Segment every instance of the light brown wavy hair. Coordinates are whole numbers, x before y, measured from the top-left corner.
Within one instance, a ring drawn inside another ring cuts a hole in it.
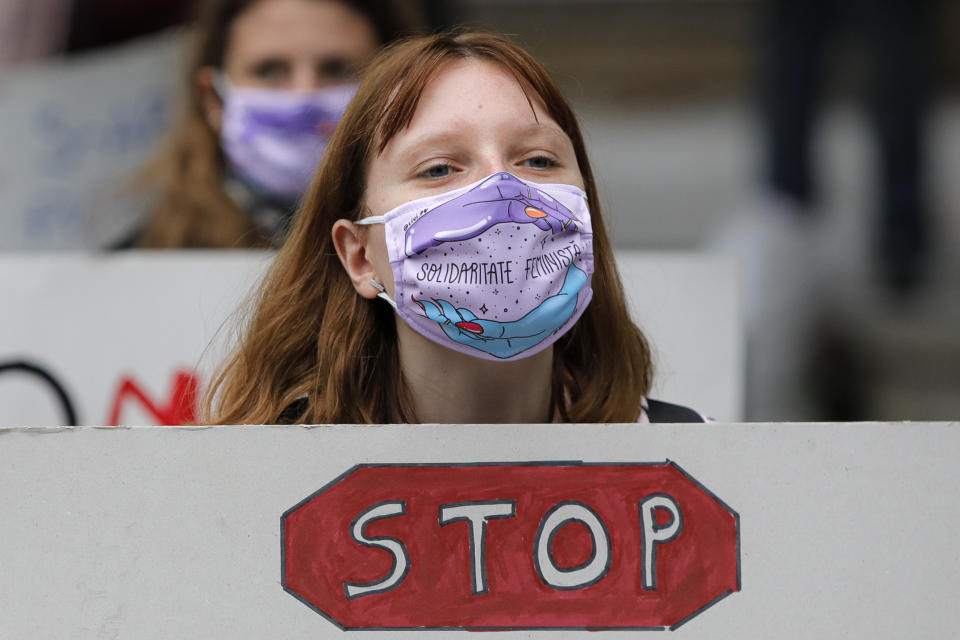
[[[330,231],[338,218],[360,219],[367,166],[395,135],[410,124],[424,89],[437,70],[456,60],[473,59],[496,63],[515,77],[530,99],[538,99],[571,140],[587,192],[592,219],[595,267],[592,302],[572,329],[555,343],[553,354],[553,399],[561,419],[571,422],[636,422],[653,377],[648,342],[629,317],[581,132],[572,109],[542,66],[520,47],[501,37],[468,32],[460,35],[445,34],[414,39],[386,48],[372,63],[337,129],[289,236],[260,287],[241,342],[212,381],[203,404],[203,419],[209,424],[261,424],[283,422],[310,423],[389,423],[418,421],[399,365],[395,314],[387,304],[358,296],[337,256]],[[291,402],[304,397],[295,413],[290,415]]]
[[[232,26],[238,17],[262,0],[204,0],[198,3],[198,13],[194,24],[192,50],[182,79],[181,100],[176,123],[151,159],[134,181],[134,187],[156,193],[156,199],[135,243],[139,248],[249,248],[270,246],[270,240],[223,189],[225,161],[220,147],[218,134],[208,123],[202,98],[196,86],[197,73],[204,67],[222,68]],[[407,2],[402,10],[397,0],[336,0],[365,16],[373,27],[381,44],[423,30],[423,23],[419,3]]]

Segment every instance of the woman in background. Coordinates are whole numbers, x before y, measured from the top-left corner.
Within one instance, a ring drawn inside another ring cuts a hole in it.
[[[150,214],[134,235],[118,243],[116,248],[225,248],[278,246],[283,240],[292,214],[323,154],[326,142],[354,92],[359,71],[381,45],[418,30],[421,17],[417,3],[406,3],[401,14],[389,0],[213,0],[202,5],[198,22],[196,48],[186,73],[186,101],[180,119],[162,148],[142,174],[140,183],[155,195]]]
[[[525,51],[503,38],[482,34],[425,37],[391,46],[372,63],[335,134],[292,228],[259,292],[244,338],[207,391],[206,423],[371,423],[416,422],[467,423],[701,421],[692,410],[646,399],[653,376],[647,340],[629,317],[580,129],[568,103],[543,68]]]

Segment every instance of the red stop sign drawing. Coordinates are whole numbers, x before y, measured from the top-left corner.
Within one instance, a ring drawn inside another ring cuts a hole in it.
[[[284,589],[343,629],[389,629],[434,628],[482,630],[553,629],[674,629],[740,588],[739,515],[673,462],[586,464],[581,462],[393,465],[361,465],[354,467],[282,515],[282,582]]]

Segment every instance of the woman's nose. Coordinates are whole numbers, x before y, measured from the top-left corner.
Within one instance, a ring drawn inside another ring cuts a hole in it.
[[[290,89],[300,91],[307,91],[317,89],[321,87],[321,82],[312,64],[299,64],[294,69],[291,80]]]
[[[476,176],[478,179],[484,177],[493,175],[500,172],[511,173],[508,165],[500,156],[492,156],[482,160],[479,164],[480,172],[481,175]]]

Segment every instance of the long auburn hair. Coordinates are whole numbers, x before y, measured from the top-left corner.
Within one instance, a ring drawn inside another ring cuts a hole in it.
[[[182,92],[176,124],[134,182],[134,186],[155,192],[156,200],[135,244],[142,248],[249,248],[270,246],[270,240],[223,189],[225,163],[217,132],[208,124],[202,99],[195,85],[196,74],[203,67],[222,68],[232,25],[237,18],[260,0],[204,0],[199,3],[193,36],[195,40],[182,80]],[[372,25],[381,43],[387,43],[420,30],[423,17],[416,3],[401,11],[395,0],[336,0],[364,15]]]
[[[360,219],[368,163],[411,121],[424,88],[436,71],[451,60],[476,59],[496,63],[516,78],[530,98],[531,91],[572,142],[588,196],[593,228],[594,257],[593,300],[574,327],[555,343],[553,354],[553,396],[560,418],[573,422],[635,422],[641,410],[642,397],[650,389],[652,374],[650,351],[643,335],[630,318],[602,216],[595,183],[574,112],[542,66],[520,47],[501,37],[485,34],[436,35],[401,42],[383,50],[369,67],[357,93],[336,130],[291,231],[259,289],[242,340],[211,382],[204,400],[203,417],[208,424],[276,424],[295,399],[306,397],[297,416],[284,415],[285,420],[303,423],[375,423],[418,422],[399,365],[395,314],[387,304],[359,296],[338,260],[330,229],[338,218]]]

